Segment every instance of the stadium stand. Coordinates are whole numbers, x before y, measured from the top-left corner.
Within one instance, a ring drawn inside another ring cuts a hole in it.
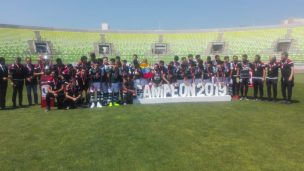
[[[53,47],[53,49],[55,52],[54,57],[60,57],[64,59],[66,61],[72,62],[76,62],[78,61],[80,56],[84,55],[88,55],[88,53],[94,51],[94,45],[93,47],[94,42],[97,42],[99,38],[99,34],[98,33],[90,32],[81,32],[59,31],[55,31],[41,30],[40,33],[42,40],[46,40],[51,42]]]
[[[267,29],[257,30],[243,31],[239,31],[225,32],[224,37],[224,41],[228,42],[228,46],[230,54],[242,54],[246,53],[250,56],[248,57],[252,57],[256,54],[264,54],[263,52],[273,47],[273,42],[278,39],[283,39],[286,33],[287,29],[283,29],[279,28],[280,29]]]
[[[167,61],[171,60],[173,55],[185,56],[189,54],[200,54],[204,57],[208,55],[214,55],[211,51],[212,43],[217,42],[224,42],[224,51],[217,53],[221,55],[239,55],[247,53],[251,60],[255,54],[260,54],[263,60],[267,60],[269,55],[279,55],[279,52],[275,51],[278,41],[286,39],[292,42],[288,51],[293,60],[300,63],[304,62],[304,26],[281,26],[248,28],[222,29],[212,30],[154,31],[107,31],[103,32],[100,30],[76,30],[32,27],[27,27],[11,25],[0,25],[0,55],[6,58],[8,62],[13,60],[17,56],[25,57],[28,56],[36,57],[38,53],[32,52],[29,41],[33,41],[37,40],[37,34],[34,32],[39,32],[41,41],[46,41],[50,42],[52,51],[50,55],[54,58],[59,57],[63,58],[65,62],[77,62],[80,56],[93,52],[99,53],[98,44],[103,43],[107,43],[111,44],[111,53],[100,55],[105,56],[114,57],[118,55],[127,59],[131,59],[133,54],[137,54],[142,58],[148,58],[152,62],[159,59]],[[152,48],[155,43],[163,43],[167,45],[166,53],[162,54],[153,54]]]
[[[28,29],[24,29],[6,28],[1,28],[0,26],[0,56],[2,56],[8,59],[9,59],[15,56],[23,56],[26,54],[29,47],[27,41],[29,40],[33,40],[34,38],[34,34],[32,30]]]

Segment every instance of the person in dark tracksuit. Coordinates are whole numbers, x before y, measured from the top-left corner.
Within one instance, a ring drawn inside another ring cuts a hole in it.
[[[289,104],[291,103],[292,91],[292,89],[294,85],[294,66],[293,62],[289,59],[288,58],[288,54],[287,52],[283,52],[281,55],[281,75],[282,73],[281,82],[281,87],[284,103]],[[286,89],[287,91],[287,96],[286,93]]]
[[[24,80],[26,76],[26,69],[21,63],[21,58],[19,57],[17,57],[14,64],[13,63],[9,71],[11,75],[11,80],[13,84],[13,97],[12,95],[13,108],[16,108],[16,101],[17,95],[18,93],[19,106],[22,107],[22,95],[24,83]]]
[[[123,92],[123,105],[129,104],[133,104],[133,96],[135,96],[136,92],[133,81],[132,79],[134,78],[130,75],[128,76],[124,76],[123,80],[123,84],[122,88]]]
[[[212,78],[214,75],[212,63],[211,61],[206,61],[204,66],[203,75],[203,83],[205,84],[212,81]]]
[[[231,70],[230,74],[230,78],[232,85],[232,98],[235,99],[239,99],[239,93],[240,83],[239,72],[240,64],[238,60],[238,56],[234,55],[236,56],[233,56],[233,60],[230,64],[230,70]]]
[[[69,84],[68,83],[65,89],[65,97],[64,101],[66,108],[66,109],[77,108],[79,105],[80,107],[83,100],[82,101],[82,96],[81,91],[82,93],[81,87],[78,86],[76,79],[72,79]]]
[[[32,93],[31,93],[33,90],[34,98],[34,102],[37,106],[38,102],[38,98],[37,89],[38,84],[37,77],[35,70],[35,65],[31,63],[31,59],[32,58],[28,57],[26,59],[25,69],[26,67],[26,76],[25,83],[27,92],[27,96],[29,105],[30,107],[32,104]]]
[[[269,58],[269,62],[266,66],[267,75],[266,80],[267,89],[268,101],[276,101],[277,99],[277,91],[278,75],[278,71],[280,67],[280,63],[277,63],[276,61],[276,57],[274,56]]]
[[[230,79],[230,75],[231,69],[230,67],[229,56],[225,56],[224,59],[224,60],[222,64],[224,70],[225,76],[225,83],[229,88],[230,91],[229,91],[231,95],[231,90]]]
[[[5,109],[6,107],[6,96],[8,81],[8,68],[5,64],[5,58],[1,57],[0,58],[0,109]]]
[[[258,100],[257,96],[259,91],[260,99],[261,100],[263,100],[263,96],[264,92],[263,90],[265,77],[266,74],[265,67],[264,63],[261,62],[261,58],[260,55],[256,55],[255,58],[254,62],[251,66],[251,68],[253,75],[252,77],[254,90],[254,99],[257,100]]]
[[[247,59],[249,59],[248,58],[247,54],[243,54],[245,55],[242,55],[242,61],[240,65],[239,73],[240,77],[240,88],[241,96],[240,100],[247,100],[248,98],[247,94],[248,94],[249,81],[250,77],[250,71],[251,65]]]

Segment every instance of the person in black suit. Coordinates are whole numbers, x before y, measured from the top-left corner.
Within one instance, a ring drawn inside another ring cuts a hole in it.
[[[9,71],[11,75],[11,80],[13,84],[13,97],[12,95],[13,108],[16,108],[16,101],[17,95],[18,93],[19,105],[21,108],[22,106],[22,94],[24,85],[24,81],[26,76],[26,69],[21,63],[21,58],[19,57],[17,57],[14,64],[13,63]]]
[[[0,109],[5,109],[6,105],[6,96],[8,81],[8,68],[5,64],[5,58],[1,57],[0,58]]]

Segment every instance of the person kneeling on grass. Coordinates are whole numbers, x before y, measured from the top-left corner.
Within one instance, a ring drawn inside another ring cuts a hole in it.
[[[49,87],[48,90],[46,97],[46,101],[47,105],[46,112],[49,112],[51,108],[50,106],[51,104],[51,98],[56,98],[57,100],[57,109],[64,109],[64,103],[63,103],[65,95],[64,92],[64,87],[65,81],[63,76],[61,75],[57,76],[53,70],[51,74],[54,78],[52,82],[51,82]]]
[[[76,80],[74,79],[72,79],[70,83],[67,85],[65,95],[65,101],[66,109],[75,108],[80,105],[81,105],[82,101],[81,90],[80,86],[78,86]]]
[[[133,81],[132,76],[125,76],[123,80],[123,84],[122,88],[123,90],[123,105],[129,104],[133,104],[133,96],[135,96],[135,91],[136,93]]]

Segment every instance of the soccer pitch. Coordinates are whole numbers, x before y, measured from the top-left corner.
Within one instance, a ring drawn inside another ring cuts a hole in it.
[[[304,170],[304,117],[303,113],[304,90],[304,74],[296,74],[296,82],[293,93],[293,99],[298,101],[290,105],[279,103],[259,101],[239,101],[212,103],[198,103],[150,105],[134,105],[97,109],[53,110],[47,113],[38,106],[13,110],[0,111],[0,170],[148,170],[238,170],[242,171],[249,170],[288,170],[293,171]],[[7,96],[7,105],[11,106],[11,90]],[[27,104],[25,94],[24,88],[24,104]],[[281,98],[280,87],[278,97]],[[253,95],[250,90],[249,95]],[[266,92],[264,88],[264,96]]]

